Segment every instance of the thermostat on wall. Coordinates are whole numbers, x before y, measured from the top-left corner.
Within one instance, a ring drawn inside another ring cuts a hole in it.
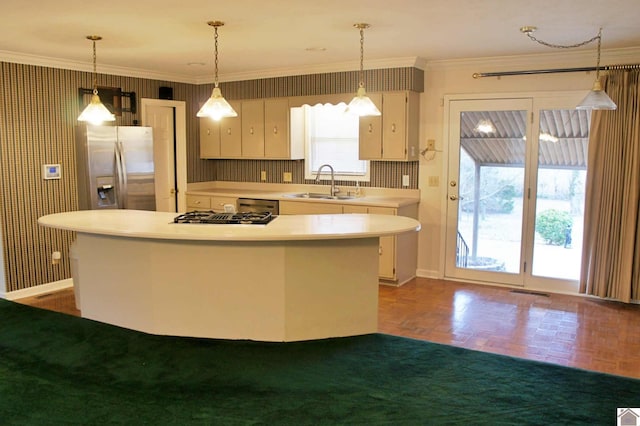
[[[42,167],[42,178],[46,180],[55,179],[60,179],[61,177],[61,169],[60,164],[44,164]]]

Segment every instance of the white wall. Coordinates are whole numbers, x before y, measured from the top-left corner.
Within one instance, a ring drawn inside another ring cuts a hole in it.
[[[433,159],[431,155],[420,159],[419,187],[421,195],[420,210],[420,219],[422,226],[419,238],[418,267],[418,275],[426,277],[442,277],[444,272],[443,244],[444,218],[446,205],[447,167],[448,142],[443,140],[445,135],[444,118],[444,95],[457,95],[468,94],[476,96],[486,95],[540,92],[584,90],[585,96],[590,89],[595,79],[595,72],[563,73],[558,74],[528,75],[474,79],[472,73],[485,72],[583,67],[595,66],[596,52],[592,49],[584,51],[555,53],[532,56],[478,59],[427,63],[425,70],[425,91],[421,99],[420,147],[424,150],[428,139],[435,139],[438,152]],[[602,52],[602,65],[640,63],[640,48]],[[438,176],[440,186],[428,187],[429,176]]]

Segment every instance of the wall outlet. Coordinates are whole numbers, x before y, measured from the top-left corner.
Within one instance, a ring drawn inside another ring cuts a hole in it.
[[[284,172],[283,175],[283,181],[286,182],[292,182],[292,173],[290,172]]]
[[[428,141],[427,139],[427,143],[426,150],[429,152],[431,152],[435,151],[435,140],[431,139],[429,139]]]
[[[407,187],[410,185],[410,176],[408,175],[403,175],[402,178],[402,186]]]
[[[267,172],[263,170],[264,171],[261,171],[260,177],[261,181],[266,181],[267,179]]]
[[[51,260],[52,265],[56,265],[60,263],[61,257],[61,252],[58,251],[54,251],[52,254],[52,262]]]

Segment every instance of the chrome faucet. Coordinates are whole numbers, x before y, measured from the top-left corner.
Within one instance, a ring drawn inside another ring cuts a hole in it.
[[[315,179],[315,183],[318,183],[320,179],[322,169],[325,167],[329,167],[331,174],[331,182],[330,195],[333,199],[340,190],[339,189],[335,187],[334,170],[332,166],[328,164],[322,164],[318,169],[317,174]]]

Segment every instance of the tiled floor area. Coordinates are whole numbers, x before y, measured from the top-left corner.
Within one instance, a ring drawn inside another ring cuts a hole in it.
[[[381,332],[437,342],[483,351],[537,360],[631,377],[640,378],[640,306],[605,301],[582,297],[553,294],[524,294],[508,288],[458,283],[447,281],[418,278],[399,288],[381,286],[380,291],[379,328]]]
[[[380,332],[464,347],[471,349],[543,361],[626,376],[640,378],[640,306],[591,299],[583,297],[551,294],[525,294],[506,288],[469,284],[422,278],[417,278],[400,287],[380,286],[379,325]],[[64,290],[53,294],[19,300],[19,302],[76,315],[72,290]]]

